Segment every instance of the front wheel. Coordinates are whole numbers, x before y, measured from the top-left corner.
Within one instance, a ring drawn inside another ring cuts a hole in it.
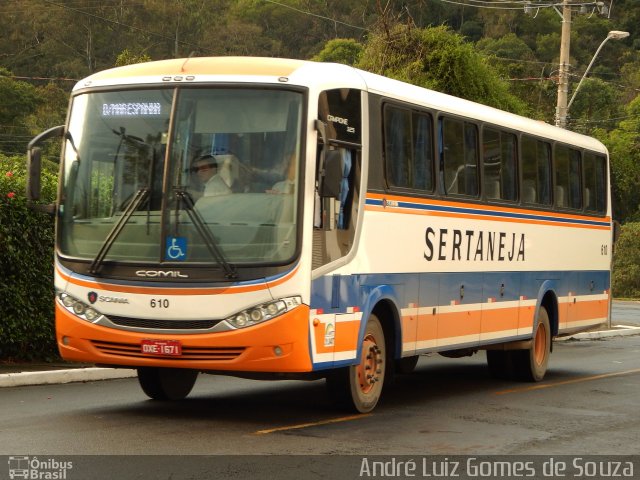
[[[339,405],[361,413],[367,413],[373,410],[378,402],[383,388],[386,366],[386,349],[383,329],[377,317],[372,314],[367,322],[360,361],[357,365],[343,368],[331,373],[327,378],[327,386],[330,394]]]
[[[199,372],[197,370],[170,368],[144,367],[137,368],[139,384],[146,395],[152,399],[157,400],[180,400],[186,397],[191,391],[196,381]]]

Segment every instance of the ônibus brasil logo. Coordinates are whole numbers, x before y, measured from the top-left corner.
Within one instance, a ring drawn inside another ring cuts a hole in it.
[[[43,460],[37,457],[21,456],[9,456],[8,464],[9,468],[9,478],[12,480],[17,478],[30,479],[39,479],[62,480],[67,479],[67,471],[73,469],[73,462],[69,461],[60,461],[53,458],[47,458]]]

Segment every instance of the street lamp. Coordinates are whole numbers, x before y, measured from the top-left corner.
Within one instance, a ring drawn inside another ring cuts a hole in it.
[[[629,36],[629,32],[621,31],[610,31],[607,36],[600,45],[596,51],[592,59],[580,80],[576,88],[573,93],[571,98],[566,108],[565,113],[566,114],[571,106],[577,94],[579,89],[591,68],[594,62],[600,51],[608,40],[612,39],[616,40],[623,39]]]

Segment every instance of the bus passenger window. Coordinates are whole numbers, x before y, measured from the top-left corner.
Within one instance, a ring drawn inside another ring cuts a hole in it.
[[[483,132],[483,136],[484,180],[483,184],[485,196],[488,199],[516,200],[517,196],[516,169],[516,162],[517,156],[515,135],[487,128]]]
[[[411,134],[411,118],[409,110],[387,106],[385,109],[385,156],[388,182],[390,186],[405,187],[410,187]]]
[[[442,130],[442,152],[444,163],[444,173],[445,193],[450,194],[459,194],[473,196],[477,196],[478,192],[478,137],[476,125],[465,122],[447,118],[439,120]]]
[[[590,212],[594,212],[603,214],[606,210],[606,190],[605,186],[606,178],[606,161],[605,157],[586,152],[584,156],[584,181],[585,185],[584,196],[585,209]]]
[[[555,150],[555,181],[554,185],[555,205],[559,207],[566,207],[576,209],[580,209],[582,206],[581,173],[580,162],[581,157],[580,152],[563,145],[556,145]]]
[[[431,116],[427,113],[409,111],[408,109],[387,105],[384,111],[384,134],[387,184],[392,187],[409,188],[424,191],[433,191],[434,186],[433,175],[433,147],[432,124]]]
[[[522,163],[522,203],[549,205],[551,202],[550,186],[551,182],[551,168],[550,145],[547,143],[528,136],[523,136],[521,141]]]

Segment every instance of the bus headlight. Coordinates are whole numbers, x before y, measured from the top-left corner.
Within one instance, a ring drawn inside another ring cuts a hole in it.
[[[99,319],[103,315],[91,307],[72,296],[65,293],[58,293],[58,297],[62,305],[70,312],[82,319],[90,322],[94,322]]]
[[[255,325],[271,319],[280,315],[302,304],[301,296],[294,296],[280,299],[244,310],[226,319],[229,324],[236,328],[243,328]]]

